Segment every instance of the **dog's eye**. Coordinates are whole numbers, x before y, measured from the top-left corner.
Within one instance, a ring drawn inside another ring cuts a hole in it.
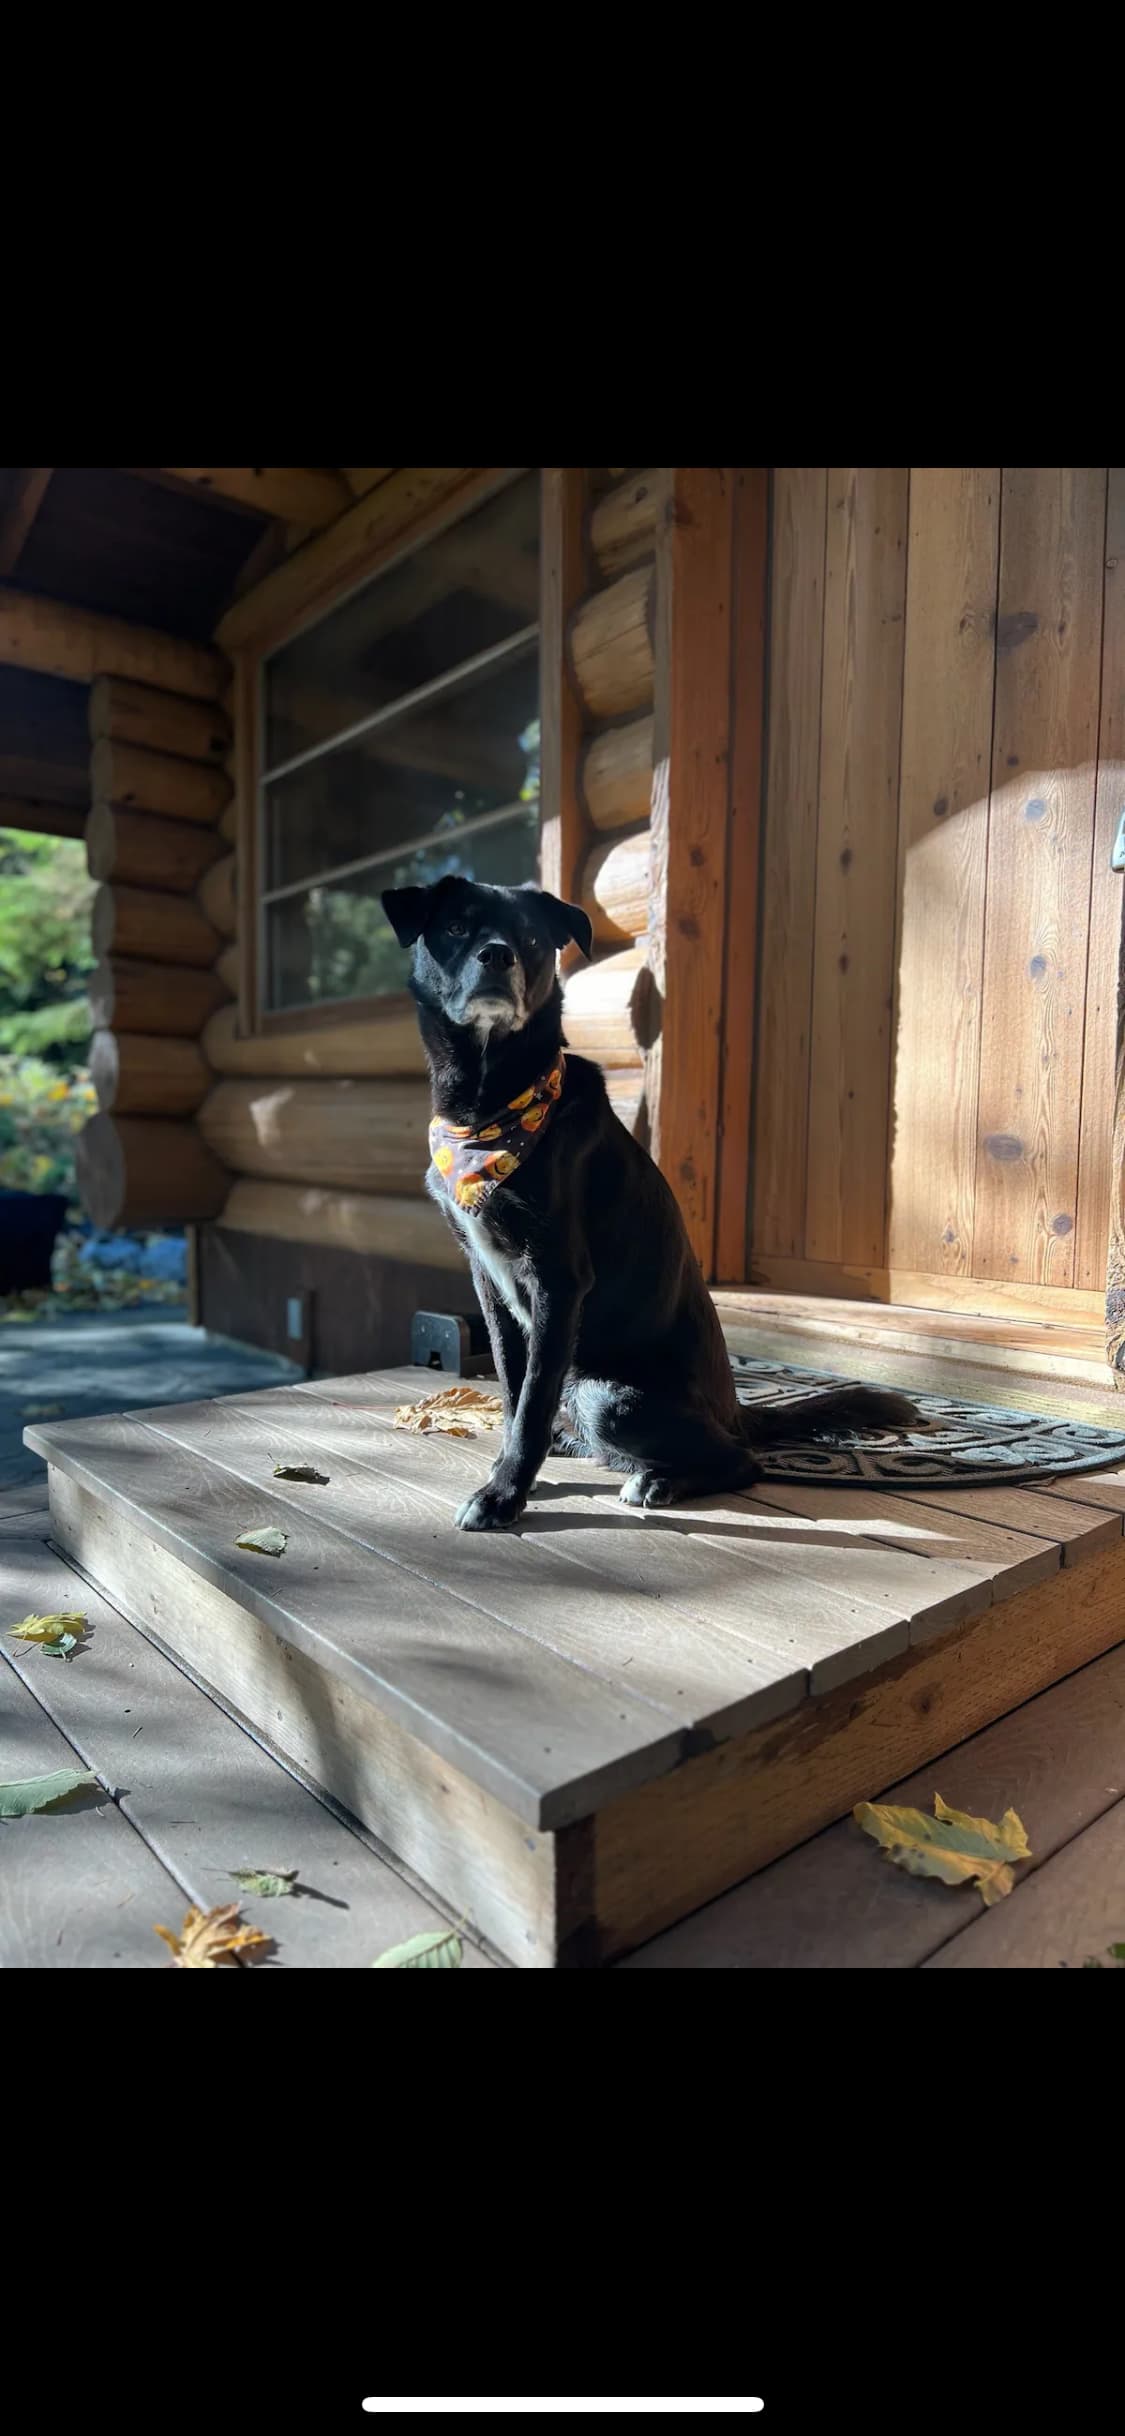
[[[454,938],[464,938],[467,934],[467,925],[460,922],[451,922],[447,925],[448,935]]]

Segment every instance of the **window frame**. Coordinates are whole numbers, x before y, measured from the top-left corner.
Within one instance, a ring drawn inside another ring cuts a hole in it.
[[[541,605],[536,627],[542,699],[542,557],[543,513],[542,468],[478,468],[473,478],[426,510],[390,545],[373,549],[361,569],[331,588],[312,575],[309,600],[282,622],[275,622],[233,653],[237,765],[238,943],[240,958],[237,1026],[242,1037],[269,1037],[324,1028],[332,1024],[399,1019],[413,1004],[407,992],[341,998],[304,1007],[268,1009],[262,1003],[267,895],[262,886],[264,873],[265,669],[274,654],[304,632],[313,629],[379,576],[412,557],[426,544],[535,470],[540,476]],[[513,637],[495,651],[512,652]]]

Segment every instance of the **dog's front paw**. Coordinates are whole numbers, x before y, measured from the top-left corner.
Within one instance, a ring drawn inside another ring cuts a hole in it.
[[[456,1528],[475,1531],[508,1528],[517,1520],[525,1502],[524,1497],[504,1482],[491,1480],[458,1508],[455,1518]]]

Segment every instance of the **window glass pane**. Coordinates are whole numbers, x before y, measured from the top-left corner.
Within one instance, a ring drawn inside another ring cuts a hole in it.
[[[350,744],[333,748],[263,789],[265,893],[459,827],[475,816],[526,800],[537,790],[538,660],[534,644],[516,659],[475,676],[433,701]]]
[[[366,586],[311,629],[294,638],[265,663],[264,769],[273,770],[411,691],[538,621],[539,476],[534,469]]]
[[[538,778],[533,792],[511,817],[475,824],[431,847],[391,857],[343,884],[317,884],[266,907],[266,1005],[271,1008],[293,1008],[344,999],[398,992],[405,988],[410,957],[396,942],[378,899],[385,888],[430,884],[448,873],[510,886],[536,877],[539,836]]]

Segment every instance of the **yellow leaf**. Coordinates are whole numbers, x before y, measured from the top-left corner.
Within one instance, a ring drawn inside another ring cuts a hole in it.
[[[468,1437],[503,1426],[503,1403],[499,1396],[484,1393],[470,1386],[454,1386],[432,1394],[413,1404],[405,1404],[396,1408],[394,1427],[419,1433],[436,1433]]]
[[[910,1874],[936,1878],[951,1886],[977,1882],[986,1906],[1011,1893],[1014,1884],[1012,1864],[1032,1857],[1023,1824],[1013,1809],[1007,1810],[999,1824],[949,1808],[936,1793],[934,1817],[914,1808],[866,1803],[856,1805],[853,1814],[859,1826],[882,1846],[891,1860]]]
[[[204,1912],[190,1906],[179,1934],[159,1924],[155,1924],[155,1932],[171,1949],[174,1967],[202,1967],[236,1966],[240,1958],[249,1951],[252,1959],[261,1960],[260,1948],[272,1946],[273,1940],[263,1931],[240,1924],[240,1907],[234,1903]]]
[[[10,1628],[10,1635],[30,1642],[50,1644],[61,1640],[65,1635],[80,1635],[86,1629],[86,1616],[79,1613],[60,1613],[51,1615],[30,1615],[15,1627]]]
[[[69,1092],[69,1083],[61,1082],[54,1086],[47,1092],[46,1097],[49,1102],[55,1102],[67,1099]]]

